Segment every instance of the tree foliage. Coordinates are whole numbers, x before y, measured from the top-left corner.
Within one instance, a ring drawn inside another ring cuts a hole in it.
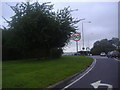
[[[105,52],[106,53],[110,51],[117,50],[118,50],[118,46],[120,45],[120,42],[118,38],[112,38],[111,40],[103,39],[99,41],[96,41],[94,44],[93,48],[91,50],[92,54],[98,55],[102,52]]]
[[[71,14],[72,10],[71,11],[70,7],[65,7],[64,9],[60,10],[56,11],[58,12],[53,11],[53,5],[50,3],[44,3],[40,4],[37,2],[30,4],[30,2],[25,2],[27,3],[19,3],[15,5],[17,6],[10,6],[15,13],[15,15],[11,17],[13,19],[10,21],[6,21],[9,23],[9,27],[8,30],[4,30],[3,33],[3,45],[4,49],[9,51],[10,48],[11,51],[11,48],[15,52],[19,53],[20,56],[17,56],[18,58],[23,57],[29,58],[32,57],[53,57],[53,52],[54,54],[54,56],[60,56],[62,52],[62,48],[69,42],[71,34],[76,31],[77,27],[74,25],[79,22],[79,20],[75,20],[72,16]],[[8,52],[6,51],[5,50],[4,57],[6,53],[7,52],[8,54],[11,52]],[[14,55],[14,53],[12,53],[10,54]],[[59,54],[59,55],[57,54],[58,52]],[[9,49],[7,49],[8,47]],[[8,57],[7,59],[9,59]]]

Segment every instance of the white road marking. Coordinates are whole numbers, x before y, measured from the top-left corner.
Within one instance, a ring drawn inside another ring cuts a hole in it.
[[[62,90],[64,90],[72,85],[78,81],[91,71],[94,67],[96,63],[96,59],[95,58],[92,66],[89,70],[76,80],[63,88]]]
[[[119,60],[115,58],[112,58],[115,60],[120,62],[120,60]],[[107,57],[100,57],[103,58],[109,58]]]
[[[113,59],[120,62],[120,60],[119,60],[115,58]]]
[[[109,84],[105,84],[101,83],[101,80],[98,81],[91,84],[96,90],[99,86],[108,86],[108,89],[106,90],[112,90],[113,86]]]

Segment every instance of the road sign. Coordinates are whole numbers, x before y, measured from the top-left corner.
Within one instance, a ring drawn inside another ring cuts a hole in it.
[[[72,35],[72,40],[77,41],[79,41],[81,38],[81,34],[77,32]]]

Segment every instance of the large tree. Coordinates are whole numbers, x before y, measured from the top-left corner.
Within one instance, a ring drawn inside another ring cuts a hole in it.
[[[69,42],[71,34],[76,31],[77,27],[74,25],[80,21],[75,19],[74,19],[71,14],[72,11],[74,11],[69,8],[71,7],[67,7],[61,10],[59,10],[56,12],[53,11],[53,5],[49,4],[51,3],[46,3],[40,4],[37,2],[31,4],[28,2],[26,3],[19,3],[15,5],[17,6],[11,6],[12,9],[15,13],[15,15],[11,17],[12,19],[11,21],[7,21],[9,24],[9,28],[7,31],[7,33],[11,34],[9,38],[10,42],[6,42],[10,44],[11,48],[17,49],[17,51],[21,52],[22,55],[26,57],[47,57],[55,55],[59,55],[61,54],[56,54],[62,52],[62,47],[63,47]],[[8,45],[5,47],[9,47],[9,45]]]
[[[94,54],[98,55],[102,52],[105,52],[106,53],[110,51],[117,50],[118,48],[117,49],[118,43],[120,43],[120,41],[117,39],[119,38],[112,38],[111,40],[103,39],[99,41],[96,41],[94,44],[93,48],[91,49],[91,53]]]

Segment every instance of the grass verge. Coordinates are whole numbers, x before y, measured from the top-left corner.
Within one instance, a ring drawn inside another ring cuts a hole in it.
[[[66,78],[82,70],[88,66],[93,60],[94,59],[83,56],[64,56],[58,59],[57,59],[49,60],[51,59],[45,60],[30,59],[26,60],[10,61],[5,61],[1,64],[3,65],[2,68],[3,69],[2,74],[2,84],[3,88],[45,88]]]

